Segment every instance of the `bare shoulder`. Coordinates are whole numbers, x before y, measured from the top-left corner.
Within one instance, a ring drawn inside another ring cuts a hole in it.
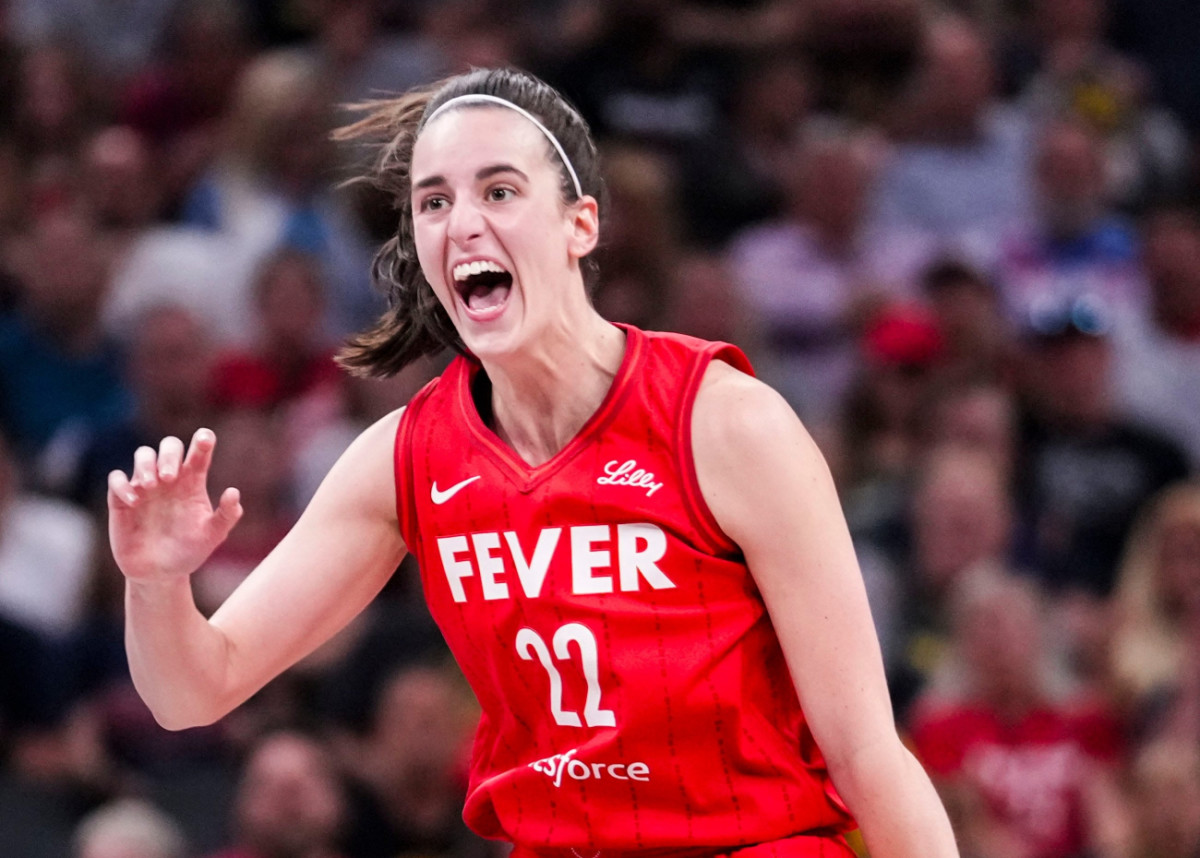
[[[701,457],[732,457],[738,459],[775,450],[785,450],[796,444],[812,443],[810,437],[795,413],[782,396],[770,386],[722,361],[713,361],[705,372],[698,391],[692,417],[693,446],[699,465]]]
[[[718,522],[729,536],[740,544],[759,528],[765,517],[777,513],[795,499],[809,495],[815,483],[828,482],[828,469],[815,443],[787,401],[770,386],[722,362],[713,361],[702,380],[692,415],[692,451],[701,494]]]

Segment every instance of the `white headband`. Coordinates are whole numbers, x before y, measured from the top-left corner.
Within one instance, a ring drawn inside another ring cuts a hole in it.
[[[477,93],[458,96],[447,100],[423,121],[422,127],[427,126],[440,114],[455,105],[485,102],[508,108],[518,113],[533,123],[552,145],[565,166],[571,178],[577,198],[583,198],[583,193],[580,182],[571,162],[558,140],[535,116],[521,107],[505,99],[487,94]]]

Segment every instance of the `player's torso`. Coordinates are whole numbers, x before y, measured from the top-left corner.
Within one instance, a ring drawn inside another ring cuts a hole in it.
[[[736,548],[723,536],[700,497],[690,453],[690,403],[707,358],[631,329],[626,360],[605,403],[574,440],[547,464],[529,469],[482,424],[470,398],[465,362],[457,362],[416,408],[408,430],[406,533],[420,562],[427,601],[484,709],[474,753],[467,817],[476,830],[531,845],[646,848],[703,843],[722,845],[762,840],[761,820],[768,816],[782,833],[811,829],[806,807],[832,808],[819,780],[801,778],[807,733],[763,605]],[[842,822],[835,811],[821,825]]]

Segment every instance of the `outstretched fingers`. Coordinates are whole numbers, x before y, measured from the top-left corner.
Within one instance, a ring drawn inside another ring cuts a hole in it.
[[[138,500],[138,494],[125,473],[120,470],[114,470],[108,474],[108,503],[110,510],[130,507],[136,504]]]
[[[180,472],[184,456],[184,444],[179,438],[172,436],[166,436],[160,443],[157,459],[158,478],[165,483],[172,483]]]
[[[153,448],[146,446],[141,446],[135,451],[132,483],[135,487],[151,489],[158,485],[157,453]]]
[[[206,478],[212,459],[213,450],[216,443],[216,437],[212,430],[207,428],[200,428],[194,433],[181,468],[182,472],[192,475],[198,476],[202,479]]]
[[[237,488],[229,487],[224,490],[214,511],[211,523],[212,532],[220,541],[224,539],[240,519],[243,513],[243,509],[240,503],[240,493]]]

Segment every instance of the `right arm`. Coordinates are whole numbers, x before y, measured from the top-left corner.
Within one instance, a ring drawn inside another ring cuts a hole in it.
[[[379,592],[406,553],[397,522],[393,446],[401,412],[397,410],[367,429],[339,459],[294,527],[209,620],[198,611],[192,595],[190,576],[225,538],[242,514],[236,489],[227,489],[214,509],[205,485],[215,437],[209,430],[199,429],[184,460],[182,441],[167,437],[157,453],[148,447],[137,451],[132,480],[118,470],[109,477],[110,540],[117,563],[126,577],[126,646],[134,685],[162,727],[178,729],[212,723],[249,698],[273,678],[321,645],[353,619]]]

